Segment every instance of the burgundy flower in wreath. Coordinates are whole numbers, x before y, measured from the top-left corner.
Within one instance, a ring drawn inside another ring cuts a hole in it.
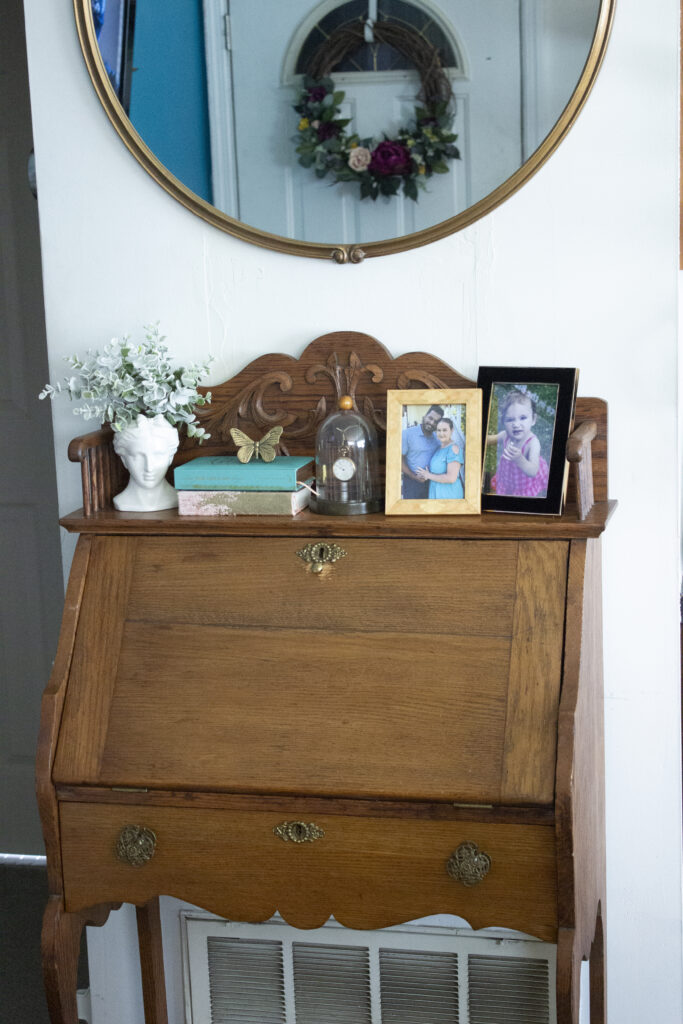
[[[324,86],[315,86],[308,90],[307,101],[313,103],[319,103],[325,98],[327,91]]]
[[[339,123],[332,121],[328,121],[326,122],[321,122],[318,127],[317,132],[319,141],[323,141],[336,137],[340,134],[341,128]]]
[[[411,173],[412,165],[411,155],[407,147],[397,142],[386,140],[379,143],[372,153],[372,158],[368,169],[377,176],[404,175]]]

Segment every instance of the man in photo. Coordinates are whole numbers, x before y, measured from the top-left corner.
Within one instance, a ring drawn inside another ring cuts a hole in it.
[[[435,433],[436,425],[444,414],[443,407],[436,405],[431,405],[419,423],[402,430],[402,498],[407,500],[424,499],[428,498],[429,481],[419,477],[416,471],[429,465],[430,459],[439,446]]]

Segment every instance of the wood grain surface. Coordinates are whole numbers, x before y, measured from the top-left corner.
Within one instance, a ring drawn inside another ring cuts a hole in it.
[[[504,755],[504,774],[500,801],[550,803],[554,795],[554,769],[556,753],[558,704],[562,662],[568,545],[559,542],[520,543],[514,603],[513,633],[508,691]]]
[[[554,825],[554,805],[493,805],[467,802],[388,800],[328,797],[323,796],[305,797],[288,794],[237,794],[224,792],[97,787],[59,785],[56,790],[59,801],[86,803],[104,803],[150,807],[200,808],[232,811],[253,810],[264,810],[301,815],[329,814],[380,818],[384,817],[496,823]]]
[[[72,563],[57,650],[51,674],[42,698],[40,724],[36,760],[36,792],[47,858],[47,871],[49,891],[53,896],[62,892],[61,856],[57,800],[52,782],[52,772],[71,666],[92,542],[91,538],[84,537],[79,539]]]
[[[79,777],[90,778],[97,773],[102,746],[106,738],[109,709],[115,684],[117,665],[125,619],[128,595],[137,542],[129,538],[98,538],[93,543],[90,564],[83,597],[71,669],[71,682],[66,696],[59,742],[55,759],[54,777],[59,778],[64,773],[73,775],[75,765]]]
[[[558,910],[560,930],[558,941],[558,1024],[577,1024],[580,995],[579,983],[581,960],[591,960],[591,1002],[596,1009],[591,1021],[600,1024],[606,1019],[604,931],[606,878],[605,874],[604,713],[602,650],[601,556],[599,540],[572,546],[569,570],[567,606],[567,635],[581,640],[568,645],[564,664],[562,697],[559,714],[556,819],[558,863]]]
[[[272,828],[294,817],[270,813],[125,807],[63,803],[62,808],[66,906],[72,912],[99,900],[121,898],[141,904],[162,893],[176,896],[232,919],[247,921],[267,920],[277,909],[289,923],[302,928],[320,927],[332,913],[342,925],[372,930],[438,912],[461,915],[475,928],[494,925],[516,928],[552,942],[556,937],[555,837],[550,827],[357,818],[323,815],[314,820],[326,835],[317,841],[298,844],[281,840]],[[449,878],[445,863],[461,842],[472,841],[491,857],[491,871],[481,883],[469,888]],[[156,852],[149,862],[134,868],[116,859],[115,846],[119,831],[129,822],[151,828],[157,836]]]
[[[387,516],[381,513],[343,517],[318,515],[307,509],[295,516],[246,516],[206,517],[180,516],[175,509],[149,513],[118,512],[112,509],[101,510],[88,517],[81,510],[63,517],[59,523],[70,532],[120,535],[217,536],[289,536],[297,538],[368,538],[476,540],[485,539],[577,539],[600,536],[618,505],[616,501],[596,501],[584,520],[578,520],[575,506],[569,504],[561,517],[498,513],[460,516]]]
[[[564,542],[495,543],[351,541],[346,556],[317,577],[298,556],[290,540],[137,539],[97,538],[93,577],[86,594],[54,777],[60,783],[413,800],[441,800],[504,804],[553,802],[555,737],[562,643],[567,546]],[[93,627],[93,618],[103,603],[110,609],[107,632]]]
[[[340,545],[346,554],[318,575],[297,554],[313,537],[295,538],[244,538],[148,538],[139,547],[126,615],[129,620],[156,622],[338,631],[404,631],[467,636],[510,636],[517,574],[518,542],[463,543],[455,541],[407,541],[398,545],[391,541],[349,539]]]
[[[157,896],[144,905],[136,908],[136,913],[145,1024],[168,1024],[166,989],[165,985],[161,921],[159,900]]]

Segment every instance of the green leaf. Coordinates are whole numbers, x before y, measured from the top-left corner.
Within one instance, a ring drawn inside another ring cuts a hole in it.
[[[345,97],[345,91],[337,91],[333,93],[333,103],[337,106],[341,105]]]
[[[335,170],[335,172],[338,181],[342,182],[345,181],[351,181],[358,180],[358,174],[347,167],[341,167]]]
[[[381,194],[387,196],[396,195],[398,191],[400,183],[400,179],[392,176],[384,178],[379,181],[379,189]]]
[[[404,186],[403,190],[405,195],[416,202],[418,198],[418,189],[414,178],[406,178],[404,182]]]
[[[437,161],[431,165],[432,172],[439,174],[449,173],[449,168],[447,164],[443,161]]]

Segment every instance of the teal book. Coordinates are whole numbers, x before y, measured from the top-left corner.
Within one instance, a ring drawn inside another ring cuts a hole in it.
[[[236,456],[200,456],[174,469],[174,483],[177,490],[198,490],[211,491],[224,490],[247,491],[294,491],[301,482],[313,475],[313,459],[309,456],[277,456],[271,463],[253,460],[247,463],[241,463]]]

